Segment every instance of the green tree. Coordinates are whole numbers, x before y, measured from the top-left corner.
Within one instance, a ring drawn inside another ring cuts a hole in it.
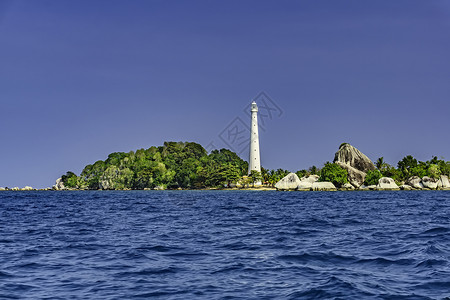
[[[74,173],[70,171],[67,171],[65,175],[61,176],[61,179],[64,184],[65,187],[72,188],[76,188],[77,186],[77,175]]]
[[[319,174],[319,170],[314,164],[313,166],[309,168],[309,173],[313,175],[317,175]],[[344,144],[346,144],[345,142]]]
[[[261,175],[263,179],[261,180],[265,183],[269,181],[270,175],[269,170],[265,169],[266,168],[261,167]]]
[[[450,176],[450,161],[445,162],[444,160],[440,160],[438,164],[441,174],[442,175]]]
[[[105,162],[100,160],[96,162],[92,165],[87,165],[83,170],[80,175],[80,177],[82,177],[86,183],[89,189],[98,189],[100,188],[99,184],[100,178],[105,170],[106,170],[106,164]]]
[[[273,187],[279,180],[277,176],[274,174],[270,174],[268,181],[269,185]]]
[[[366,175],[364,183],[366,185],[377,185],[380,178],[384,177],[383,176],[379,170],[369,170]]]
[[[422,165],[417,165],[409,170],[409,172],[405,173],[403,173],[403,178],[406,179],[413,176],[417,176],[421,178],[425,176],[427,176],[427,170],[426,166]]]
[[[142,189],[155,187],[153,185],[153,172],[148,168],[144,168],[146,169],[142,169],[136,173],[136,177],[134,181],[133,188],[136,189]]]
[[[296,172],[296,173],[299,178],[301,178],[305,176],[309,175],[309,172],[306,170],[300,170]]]
[[[239,168],[232,164],[227,164],[223,166],[220,173],[222,177],[224,182],[226,182],[228,187],[229,187],[231,183],[236,183],[241,177],[241,175],[239,171]]]
[[[412,169],[416,167],[417,167],[418,163],[416,159],[413,156],[409,155],[405,157],[400,161],[399,161],[397,165],[398,169],[406,175],[409,175],[411,170]]]
[[[348,174],[347,170],[344,169],[338,165],[334,163],[327,162],[323,168],[321,170],[321,174],[319,180],[320,181],[325,181],[332,182],[335,186],[340,187],[346,183],[348,182]]]
[[[441,171],[438,165],[436,164],[430,164],[430,165],[427,170],[427,173],[429,177],[433,178],[438,179],[441,174]]]
[[[263,179],[261,175],[261,172],[255,170],[251,170],[249,178],[250,176],[251,180],[251,183],[252,181],[253,187],[254,187],[257,182],[261,182],[262,178]]]
[[[384,167],[385,163],[384,161],[384,157],[381,157],[377,159],[376,164],[377,169],[380,170]]]

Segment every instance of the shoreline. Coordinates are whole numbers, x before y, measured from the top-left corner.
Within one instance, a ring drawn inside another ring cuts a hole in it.
[[[361,189],[347,189],[343,188],[315,190],[311,189],[293,190],[279,190],[273,187],[247,187],[245,188],[216,188],[194,189],[166,189],[162,190],[152,189],[119,189],[115,190],[97,189],[98,190],[90,189],[64,189],[58,190],[50,188],[37,189],[13,188],[1,188],[0,192],[34,192],[38,191],[43,192],[61,192],[84,191],[144,191],[148,192],[157,191],[266,191],[289,192],[355,192],[378,191],[446,191],[450,191],[450,188],[445,188],[429,189],[425,188],[421,189],[385,189],[379,188],[367,189],[369,188]]]

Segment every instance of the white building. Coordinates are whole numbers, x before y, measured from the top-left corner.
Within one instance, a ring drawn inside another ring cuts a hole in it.
[[[248,173],[250,176],[251,171],[254,170],[261,172],[260,157],[259,139],[258,130],[258,118],[257,120],[258,109],[257,105],[254,100],[251,105],[251,124],[250,143],[249,164],[249,168]],[[261,185],[261,182],[259,182],[254,185]]]

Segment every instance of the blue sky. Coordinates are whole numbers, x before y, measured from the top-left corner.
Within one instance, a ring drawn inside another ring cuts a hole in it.
[[[294,171],[331,161],[341,142],[350,142],[373,160],[381,156],[392,165],[409,153],[422,161],[437,155],[450,160],[449,118],[450,106],[450,3],[446,1],[360,1],[68,1],[62,0],[16,1],[0,0],[0,100],[1,108],[0,186],[20,186],[47,187],[69,169],[79,174],[85,165],[107,157],[109,153],[162,145],[164,141],[194,141],[206,146],[212,142],[218,148],[226,146],[220,135],[235,119],[250,122],[243,110],[263,90],[282,112],[268,119],[260,136],[262,166],[269,168],[283,168]]]

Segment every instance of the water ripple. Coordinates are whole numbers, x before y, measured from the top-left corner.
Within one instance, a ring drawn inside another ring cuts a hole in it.
[[[85,192],[0,192],[0,299],[128,299],[135,298],[190,299],[450,299],[450,192],[337,192],[293,193],[229,191],[89,191]]]

